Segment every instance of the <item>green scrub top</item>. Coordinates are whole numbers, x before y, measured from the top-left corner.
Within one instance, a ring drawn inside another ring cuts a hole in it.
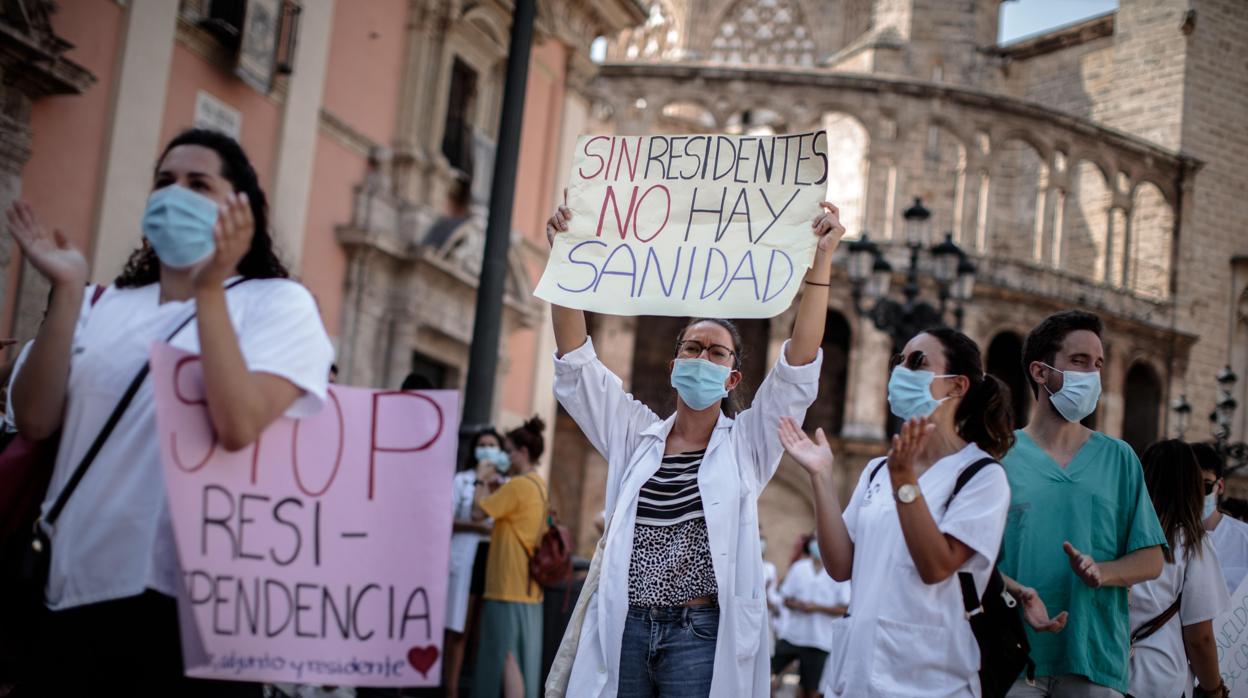
[[[999,561],[1000,570],[1023,585],[1036,589],[1051,617],[1068,610],[1068,624],[1060,633],[1037,633],[1026,627],[1037,676],[1081,675],[1096,683],[1125,693],[1128,687],[1129,635],[1127,587],[1089,588],[1075,575],[1062,545],[1067,541],[1100,563],[1115,560],[1133,551],[1165,544],[1165,538],[1145,485],[1140,461],[1128,444],[1095,431],[1064,469],[1020,429],[1014,446],[1003,460],[1012,495]]]

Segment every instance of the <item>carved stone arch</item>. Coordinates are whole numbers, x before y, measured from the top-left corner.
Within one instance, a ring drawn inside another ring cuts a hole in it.
[[[1140,181],[1133,187],[1129,217],[1129,232],[1124,250],[1126,257],[1126,287],[1137,294],[1158,299],[1165,299],[1170,297],[1171,263],[1175,212],[1165,194],[1165,189],[1148,178]]]
[[[1011,141],[1022,141],[1031,147],[1045,163],[1051,162],[1054,148],[1052,144],[1043,139],[1036,137],[1035,132],[1031,130],[1020,128],[1013,128],[1006,130],[992,132],[991,139],[994,146],[993,150],[995,154],[1000,151],[1000,147]]]
[[[472,25],[479,30],[491,40],[496,48],[506,54],[509,40],[509,24],[510,18],[494,9],[492,5],[473,4],[468,7],[462,16],[461,20]]]
[[[1137,455],[1142,455],[1145,449],[1160,437],[1165,390],[1164,385],[1165,372],[1157,369],[1154,362],[1143,357],[1138,357],[1128,363],[1122,381],[1123,421],[1121,427],[1122,438],[1136,451]]]
[[[694,133],[698,130],[712,132],[721,128],[724,122],[712,104],[695,94],[669,96],[656,104],[655,109],[664,123],[669,122],[677,126],[682,123],[687,123],[694,126]]]
[[[1102,280],[1107,278],[1109,273],[1110,256],[1114,247],[1123,244],[1115,241],[1111,213],[1113,202],[1112,182],[1105,168],[1097,161],[1090,159],[1072,161],[1067,180],[1065,207],[1061,219],[1063,223],[1060,268],[1088,279]]]
[[[855,237],[869,226],[868,212],[875,206],[870,199],[873,177],[872,166],[869,156],[871,135],[865,123],[855,114],[841,111],[824,112],[820,128],[827,132],[828,161],[828,197],[840,208],[840,217],[851,237]]]
[[[993,153],[989,160],[989,191],[985,238],[987,252],[995,256],[1023,260],[1036,259],[1043,228],[1044,209],[1042,195],[1047,187],[1048,173],[1047,151],[1037,148],[1036,140],[1025,132],[1007,131],[999,138],[994,139]]]
[[[807,17],[806,8],[797,0],[733,0],[722,4],[717,13],[710,13],[713,19],[704,25],[695,41],[703,56],[712,62],[757,65],[779,65],[813,67],[819,63],[819,43]]]

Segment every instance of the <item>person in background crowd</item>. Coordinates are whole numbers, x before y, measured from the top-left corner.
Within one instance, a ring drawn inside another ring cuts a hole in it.
[[[1201,469],[1204,498],[1202,502],[1203,526],[1217,553],[1228,593],[1233,595],[1248,572],[1248,523],[1224,514],[1219,507],[1219,498],[1225,493],[1224,460],[1214,447],[1207,443],[1194,443],[1191,447]]]
[[[431,380],[423,375],[412,372],[405,377],[401,385],[401,390],[406,391],[412,391],[429,390],[436,389]]]
[[[474,621],[477,601],[470,592],[478,546],[482,540],[488,540],[491,530],[491,522],[475,520],[472,515],[477,483],[493,474],[505,475],[510,467],[510,459],[502,449],[503,438],[491,427],[486,427],[474,436],[464,463],[453,479],[453,532],[450,549],[450,566],[447,590],[446,639],[444,645],[444,684],[447,698],[457,698],[468,632]]]
[[[246,154],[231,137],[211,131],[189,130],[172,139],[158,159],[142,225],[145,243],[134,252],[121,275],[92,304],[86,260],[61,231],[47,233],[29,206],[19,202],[8,210],[8,226],[28,263],[53,286],[49,308],[24,364],[13,378],[12,399],[18,431],[33,442],[62,435],[43,514],[56,499],[146,359],[152,341],[162,341],[195,312],[195,318],[172,338],[173,346],[200,354],[207,411],[219,444],[232,452],[249,446],[280,416],[303,417],[318,411],[325,399],[333,349],[309,291],[289,277],[273,250],[265,197]],[[184,677],[175,595],[182,584],[161,472],[152,381],[147,379],[108,438],[55,525],[46,597],[51,614],[37,643],[38,662],[31,682],[17,689],[31,696],[92,695],[106,686],[136,695],[189,696],[260,695],[259,685],[195,680]]]
[[[1080,422],[1093,413],[1100,395],[1100,372],[1104,362],[1101,320],[1083,311],[1068,311],[1049,316],[1030,332],[1024,343],[1023,365],[1038,403],[1028,427],[1015,433],[1016,443],[1004,460],[1011,490],[1010,508],[999,564],[1008,591],[1017,598],[1041,598],[1049,607],[1068,613],[1069,625],[1060,635],[1027,630],[1037,679],[1033,686],[1021,678],[1009,694],[1013,698],[1046,696],[1119,697],[1127,690],[1129,637],[1127,587],[1156,578],[1162,572],[1165,538],[1145,485],[1139,460],[1129,445],[1083,426]]]
[[[587,600],[582,632],[568,679],[567,695],[582,698],[601,696],[758,696],[769,691],[764,592],[756,500],[779,466],[782,450],[775,434],[781,416],[801,417],[816,397],[833,252],[843,233],[835,206],[826,203],[811,227],[818,240],[812,267],[807,271],[791,339],[784,344],[774,368],[743,412],[735,402],[746,349],[734,324],[723,319],[694,319],[676,336],[669,369],[677,411],[665,420],[623,390],[620,380],[597,358],[583,311],[551,306],[556,343],[554,394],[607,464],[605,507],[607,522],[599,587]],[[563,205],[547,224],[548,242],[553,246],[555,233],[566,231],[573,212]]]
[[[853,580],[853,597],[846,628],[835,633],[825,690],[835,696],[944,697],[979,696],[980,649],[965,615],[959,572],[970,572],[979,595],[987,586],[1005,525],[1009,491],[1004,469],[991,464],[976,472],[954,497],[955,482],[965,469],[1003,456],[1013,443],[1009,390],[995,377],[985,374],[979,348],[964,333],[938,327],[915,336],[893,360],[887,396],[891,412],[905,423],[886,457],[868,462],[842,515],[833,477],[833,454],[821,428],[812,442],[792,419],[781,422],[780,437],[790,455],[809,472],[815,496],[818,540],[824,568],[837,581]]]
[[[774,655],[775,645],[776,621],[783,602],[779,592],[779,586],[778,571],[775,564],[765,559],[767,547],[767,539],[760,534],[760,556],[764,556],[762,564],[765,597],[767,602],[768,651],[769,656]]]
[[[794,661],[798,662],[800,694],[803,698],[817,698],[820,694],[820,685],[832,644],[835,619],[843,617],[848,610],[850,590],[848,582],[837,582],[829,576],[823,567],[816,535],[802,536],[802,554],[790,567],[780,588],[780,594],[787,612],[784,622],[777,631],[778,641],[772,662],[773,692],[778,688],[780,677]]]
[[[1248,522],[1248,500],[1236,497],[1224,497],[1220,503],[1218,509],[1227,515],[1241,522]]]
[[[1201,523],[1204,496],[1201,470],[1191,447],[1180,440],[1167,440],[1152,444],[1142,457],[1144,478],[1167,542],[1163,571],[1158,578],[1134,585],[1129,596],[1129,614],[1132,633],[1129,673],[1129,693],[1133,696],[1193,696],[1191,677],[1194,672],[1205,694],[1224,698],[1230,694],[1220,675],[1212,620],[1226,610],[1230,603],[1216,552]]]
[[[535,416],[518,428],[508,432],[504,440],[504,449],[510,461],[510,479],[503,485],[500,472],[485,473],[477,483],[472,518],[477,522],[493,519],[479,642],[472,694],[478,698],[497,698],[501,689],[506,698],[537,697],[540,680],[542,645],[542,589],[529,575],[529,559],[536,551],[546,525],[548,493],[546,483],[534,468],[545,449],[543,420]]]

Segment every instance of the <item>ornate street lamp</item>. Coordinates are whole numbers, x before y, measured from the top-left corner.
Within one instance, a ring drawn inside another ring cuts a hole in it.
[[[1248,443],[1241,441],[1232,441],[1232,432],[1231,427],[1238,402],[1233,396],[1233,390],[1239,378],[1227,365],[1215,377],[1219,390],[1218,399],[1209,417],[1214,447],[1226,463],[1226,474],[1248,467]],[[1185,433],[1191,408],[1183,395],[1171,406],[1178,418],[1178,426],[1181,438]]]
[[[977,267],[952,240],[952,233],[947,233],[944,240],[928,250],[932,259],[931,272],[939,290],[937,307],[920,300],[919,257],[929,238],[930,212],[918,198],[903,212],[905,243],[911,253],[906,281],[902,289],[903,301],[892,300],[888,295],[893,270],[880,249],[865,232],[861,238],[850,243],[848,269],[856,313],[871,318],[876,328],[890,335],[894,352],[898,352],[911,337],[925,329],[942,324],[949,300],[954,302],[955,326],[961,330],[965,304],[971,300]]]
[[[1180,440],[1184,440],[1189,425],[1192,408],[1191,404],[1187,400],[1185,394],[1181,394],[1172,404],[1171,409],[1176,415],[1177,426]]]

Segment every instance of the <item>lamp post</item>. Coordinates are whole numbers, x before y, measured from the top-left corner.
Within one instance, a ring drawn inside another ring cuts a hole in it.
[[[1234,415],[1238,407],[1238,401],[1232,396],[1238,377],[1228,364],[1214,377],[1219,387],[1218,399],[1209,417],[1214,447],[1227,464],[1225,472],[1230,473],[1248,466],[1248,443],[1241,441],[1232,441],[1232,432],[1231,427]],[[1178,417],[1180,439],[1185,434],[1192,405],[1187,403],[1185,396],[1181,396],[1171,407]]]
[[[906,282],[902,289],[903,301],[892,300],[888,295],[893,270],[880,249],[866,233],[848,245],[849,256],[848,269],[856,313],[871,319],[876,328],[890,335],[894,353],[899,352],[910,338],[927,328],[942,324],[950,300],[954,305],[955,326],[961,330],[964,314],[964,305],[971,300],[977,267],[952,240],[952,233],[947,233],[944,240],[928,251],[932,259],[931,274],[938,286],[938,303],[936,307],[920,299],[920,254],[927,244],[931,212],[922,205],[921,199],[916,198],[913,204],[902,213],[905,223],[905,243],[910,253]]]

